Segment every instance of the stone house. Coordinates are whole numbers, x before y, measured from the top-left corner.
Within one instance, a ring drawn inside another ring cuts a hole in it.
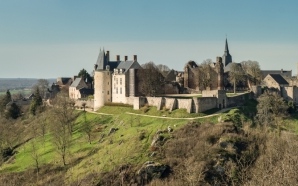
[[[282,86],[283,87],[289,86],[289,83],[279,74],[268,74],[264,79],[263,81],[266,86],[270,88],[275,88],[280,90]]]
[[[278,74],[268,74],[264,79],[263,81],[265,85],[269,88],[274,88],[278,89],[281,96],[287,101],[293,101],[297,106],[298,102],[298,87],[294,86],[290,86],[288,82],[282,75]]]
[[[83,91],[87,89],[88,89],[88,85],[85,82],[83,78],[78,78],[80,77],[76,78],[70,86],[69,89],[69,98],[74,99],[78,99],[86,97],[86,94],[83,93],[87,91]]]
[[[284,77],[285,78],[291,78],[292,76],[292,70],[286,70],[280,69],[282,70],[261,70],[263,80],[268,74],[278,74]]]

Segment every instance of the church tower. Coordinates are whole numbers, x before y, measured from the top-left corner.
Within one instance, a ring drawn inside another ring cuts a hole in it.
[[[224,55],[222,57],[222,62],[224,65],[225,66],[226,66],[230,63],[232,62],[232,57],[229,52],[227,39],[226,37],[225,48]]]

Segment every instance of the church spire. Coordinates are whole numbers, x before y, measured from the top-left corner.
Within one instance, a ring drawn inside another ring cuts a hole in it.
[[[229,54],[228,44],[227,39],[226,37],[225,48],[225,52],[224,50],[225,54]]]
[[[227,38],[226,36],[225,48],[224,55],[222,57],[222,61],[224,65],[225,66],[226,66],[230,63],[232,62],[232,57],[229,52],[228,43]]]

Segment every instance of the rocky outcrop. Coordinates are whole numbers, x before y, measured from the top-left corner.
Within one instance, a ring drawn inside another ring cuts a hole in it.
[[[144,163],[142,167],[138,170],[137,175],[142,179],[150,180],[156,178],[161,178],[164,173],[168,168],[168,167],[169,166],[165,165],[152,161],[148,161]]]

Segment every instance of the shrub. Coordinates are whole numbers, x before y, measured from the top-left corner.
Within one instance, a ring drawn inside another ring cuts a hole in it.
[[[149,107],[148,104],[146,104],[140,109],[143,113],[147,113],[149,111]]]

